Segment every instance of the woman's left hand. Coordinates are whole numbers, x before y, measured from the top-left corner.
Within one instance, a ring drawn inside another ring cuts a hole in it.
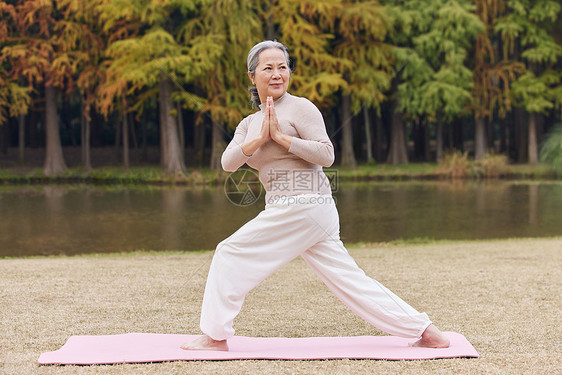
[[[292,137],[285,134],[281,131],[273,103],[273,97],[267,97],[266,116],[269,116],[270,134],[271,138],[276,142],[288,150],[291,147]]]

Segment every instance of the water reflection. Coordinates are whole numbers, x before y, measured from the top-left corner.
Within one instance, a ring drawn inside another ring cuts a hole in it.
[[[45,186],[41,187],[0,187],[0,256],[38,255],[125,251],[140,249],[160,250],[165,249],[211,249],[263,209],[263,202],[245,207],[236,206],[229,202],[221,187],[192,189],[175,187],[156,188],[142,187]],[[372,242],[414,238],[462,239],[549,236],[562,235],[562,227],[559,215],[562,210],[562,183],[511,183],[505,182],[483,183],[432,183],[380,183],[340,184],[336,197],[340,214],[342,240],[349,242],[367,241]]]

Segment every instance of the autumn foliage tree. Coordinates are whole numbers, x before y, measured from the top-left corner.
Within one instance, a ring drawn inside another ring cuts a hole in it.
[[[483,158],[487,152],[488,144],[486,126],[486,118],[490,123],[497,115],[503,118],[512,107],[511,92],[511,85],[524,70],[524,64],[511,59],[505,48],[501,48],[501,38],[498,34],[496,26],[506,14],[507,9],[503,0],[488,1],[484,0],[475,0],[476,6],[476,13],[486,28],[477,35],[473,50],[473,80],[474,84],[472,89],[473,101],[471,109],[474,114],[475,124],[475,159]]]
[[[193,84],[203,97],[198,97],[191,93],[180,89],[173,94],[184,108],[200,111],[197,120],[197,126],[201,126],[207,118],[211,124],[211,155],[210,166],[212,170],[220,170],[220,157],[225,147],[225,135],[239,123],[241,119],[252,112],[247,89],[250,81],[246,74],[246,59],[247,53],[254,44],[264,38],[262,24],[265,10],[261,8],[259,3],[251,0],[245,0],[234,2],[227,0],[217,0],[211,2],[200,10],[198,16],[190,19],[181,26],[179,33],[183,40],[196,40],[203,37],[208,40],[212,40],[215,55],[208,55],[208,59],[212,63],[205,72],[194,79]]]
[[[12,44],[3,48],[1,57],[11,62],[10,76],[15,77],[24,77],[32,90],[36,84],[43,84],[46,109],[46,151],[43,172],[47,175],[57,174],[63,172],[67,169],[63,156],[60,138],[56,99],[58,90],[72,88],[76,64],[71,51],[76,42],[75,35],[68,31],[72,28],[72,23],[65,19],[65,7],[57,7],[57,3],[46,1],[37,0],[21,2],[16,5],[1,4],[4,14],[10,17],[10,25],[13,29],[9,31]]]
[[[394,73],[394,66],[392,62],[392,47],[384,42],[389,26],[387,22],[383,8],[378,2],[372,1],[362,2],[344,2],[342,8],[330,29],[334,33],[335,37],[331,44],[333,53],[345,62],[342,77],[346,83],[341,90],[342,155],[341,164],[347,166],[357,166],[354,153],[352,125],[351,118],[363,109],[374,108],[378,109],[386,97],[383,93],[390,87],[391,77]],[[367,122],[363,124],[366,129],[366,137],[370,137],[369,129],[371,125]],[[371,149],[368,143],[367,148]]]
[[[112,78],[106,83],[112,90],[106,94],[107,100],[111,100],[115,97],[120,97],[123,103],[125,93],[132,95],[143,89],[157,87],[159,95],[161,154],[161,164],[166,172],[173,174],[186,172],[183,151],[180,147],[177,124],[174,114],[176,110],[172,99],[175,89],[183,90],[183,85],[194,81],[196,77],[202,76],[214,63],[221,51],[211,35],[198,35],[191,39],[184,39],[187,35],[182,32],[182,26],[198,14],[200,7],[208,5],[209,1],[179,1],[151,0],[132,3],[122,1],[104,2],[106,22],[114,24],[123,20],[132,23],[139,23],[139,34],[111,43],[106,52],[110,60],[108,73]]]

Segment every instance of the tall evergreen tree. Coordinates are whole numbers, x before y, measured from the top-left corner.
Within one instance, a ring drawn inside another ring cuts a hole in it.
[[[529,113],[528,126],[528,162],[532,164],[538,162],[538,136],[537,129],[539,116],[554,108],[556,104],[562,82],[560,72],[555,69],[556,64],[562,57],[562,44],[554,39],[552,33],[556,22],[559,18],[562,6],[559,1],[545,0],[508,0],[507,5],[510,12],[506,17],[498,22],[496,28],[501,34],[507,47],[512,49],[519,45],[521,49],[521,56],[526,64],[526,72],[517,79],[512,86],[512,95],[516,105],[521,106]]]
[[[471,100],[472,73],[465,65],[468,50],[472,41],[484,27],[474,12],[474,8],[468,0],[455,1],[441,0],[426,1],[412,0],[387,1],[389,14],[395,26],[395,32],[390,34],[391,42],[396,46],[395,51],[397,64],[404,67],[397,79],[395,98],[397,102],[393,116],[404,114],[408,119],[423,118],[430,123],[436,123],[437,151],[437,158],[441,159],[443,150],[443,125],[448,124],[468,106]],[[401,121],[393,121],[393,132],[389,162],[394,163],[408,162],[403,137],[404,128]],[[396,152],[395,147],[401,150]]]

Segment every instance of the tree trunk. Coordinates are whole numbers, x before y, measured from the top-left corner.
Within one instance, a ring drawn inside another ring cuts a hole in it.
[[[5,123],[4,125],[0,125],[0,153],[4,154],[8,154],[9,134],[9,123]]]
[[[123,162],[125,169],[129,169],[130,167],[129,156],[129,144],[128,125],[126,107],[123,110],[122,115],[122,119],[123,147]]]
[[[183,117],[182,113],[182,109],[180,104],[178,101],[176,108],[177,112],[178,128],[178,132],[180,144],[182,151],[182,153],[185,149],[185,135]]]
[[[408,158],[405,126],[402,119],[402,115],[396,111],[396,105],[395,101],[392,105],[391,114],[392,117],[391,122],[391,132],[390,148],[388,153],[387,162],[394,165],[399,164],[408,164]]]
[[[72,120],[73,117],[71,105],[69,97],[66,95],[62,95],[61,106],[61,120],[60,124],[63,130],[69,130],[70,138],[70,143],[72,147],[76,147],[78,144],[74,132]]]
[[[420,161],[424,160],[425,151],[424,146],[425,148],[425,136],[424,127],[421,120],[414,120],[412,128],[413,150],[413,154],[412,159],[416,161]]]
[[[273,13],[273,0],[269,0],[269,15],[267,21],[266,34],[266,38],[269,40],[274,40],[275,38],[274,20]]]
[[[366,160],[368,164],[373,164],[374,162],[373,154],[372,149],[371,123],[370,121],[369,114],[369,110],[366,105],[363,107],[364,117],[365,134],[366,142]]]
[[[527,160],[528,153],[527,152],[528,140],[527,142],[528,136],[528,131],[526,131],[525,118],[525,113],[522,109],[518,108],[516,110],[516,125],[518,129],[518,146],[517,144],[518,152],[518,162],[525,163]]]
[[[212,134],[211,136],[212,140],[211,157],[210,166],[211,170],[221,170],[221,157],[222,153],[226,147],[226,145],[223,138],[224,132],[222,125],[212,119]]]
[[[115,157],[115,161],[118,162],[120,161],[121,157],[120,158],[121,152],[121,144],[122,132],[121,119],[118,117],[116,120],[114,117],[115,113],[112,117],[112,121],[114,122],[115,130],[116,128],[114,147]],[[119,113],[116,115],[119,116]]]
[[[130,139],[132,140],[134,149],[137,150],[139,149],[138,141],[137,132],[135,124],[136,124],[135,120],[135,116],[130,112],[127,117],[130,133],[131,131]]]
[[[203,121],[194,126],[193,154],[194,155],[193,160],[197,166],[202,167],[205,157],[205,150],[206,126]]]
[[[462,119],[458,118],[453,123],[452,131],[453,135],[453,143],[452,148],[456,149],[462,152],[464,152],[464,130],[463,132],[464,127],[464,123]]]
[[[529,113],[528,128],[528,163],[533,164],[538,163],[538,150],[537,133],[536,128],[537,130],[537,113],[532,112]]]
[[[507,150],[509,158],[513,161],[517,161],[517,138],[518,140],[517,134],[517,130],[514,113],[513,109],[506,114],[507,125],[508,136],[507,143]]]
[[[141,124],[142,148],[141,157],[142,161],[147,162],[148,160],[148,155],[147,134],[147,117],[146,112],[143,112],[141,119]]]
[[[23,164],[25,160],[25,115],[20,115],[18,124],[19,128],[18,135],[18,160],[20,164]]]
[[[183,155],[183,151],[180,146],[177,128],[177,123],[171,113],[173,106],[171,99],[172,86],[169,79],[164,76],[160,81],[160,107],[161,115],[160,117],[163,122],[160,124],[161,128],[161,133],[164,138],[164,147],[161,151],[161,159],[163,162],[164,171],[171,174],[185,173],[185,168]]]
[[[39,135],[42,124],[43,113],[33,109],[34,103],[30,107],[30,111],[28,132],[29,146],[32,149],[37,149],[40,145]],[[33,101],[34,102],[38,99],[34,98]]]
[[[499,153],[505,154],[508,151],[507,146],[507,120],[505,117],[500,119],[500,136]]]
[[[48,176],[65,172],[67,168],[63,155],[60,137],[59,126],[57,115],[56,92],[56,88],[51,86],[45,86],[46,125],[46,152],[45,161],[43,169],[43,173]]]
[[[424,151],[425,149],[424,157],[425,162],[429,162],[431,158],[430,137],[431,139],[430,129],[429,125],[427,123],[423,123],[425,124],[422,124],[424,131]]]
[[[491,152],[495,152],[495,146],[494,137],[493,124],[492,120],[488,118],[485,122],[486,126],[487,142],[487,149],[493,151]]]
[[[376,116],[375,119],[375,160],[378,162],[382,162],[384,161],[383,138],[383,130],[380,116]]]
[[[357,163],[355,157],[353,147],[353,133],[352,126],[351,103],[351,99],[349,95],[342,95],[341,117],[342,123],[342,154],[341,165],[348,167],[356,167]]]
[[[486,125],[484,117],[475,117],[475,135],[474,146],[475,160],[481,159],[485,157],[487,148],[486,133]]]
[[[90,145],[90,138],[91,132],[90,128],[91,124],[89,117],[84,114],[84,107],[82,101],[81,106],[81,149],[82,163],[86,172],[90,172],[92,168],[91,164]]]
[[[543,141],[544,132],[545,126],[545,116],[541,113],[536,113],[536,138],[538,149],[538,154],[540,154],[540,146]]]
[[[446,149],[450,151],[454,149],[455,147],[455,136],[454,132],[455,126],[451,123],[449,123],[446,128],[447,130],[447,145]]]
[[[86,171],[86,172],[90,172],[92,170],[91,155],[91,148],[90,144],[91,132],[91,123],[90,119],[86,118],[85,125],[84,136],[83,140],[85,144],[84,147],[84,155],[83,164]]]
[[[442,159],[443,161],[444,151],[443,153],[444,148],[443,125],[442,120],[438,120],[437,124],[436,133],[436,159],[439,163]]]
[[[168,156],[166,151],[167,149],[167,136],[165,122],[166,124],[166,118],[162,103],[162,95],[160,95],[158,104],[159,112],[159,117],[160,139],[160,162],[163,169],[168,163],[167,158]],[[161,82],[159,85],[162,86]]]

